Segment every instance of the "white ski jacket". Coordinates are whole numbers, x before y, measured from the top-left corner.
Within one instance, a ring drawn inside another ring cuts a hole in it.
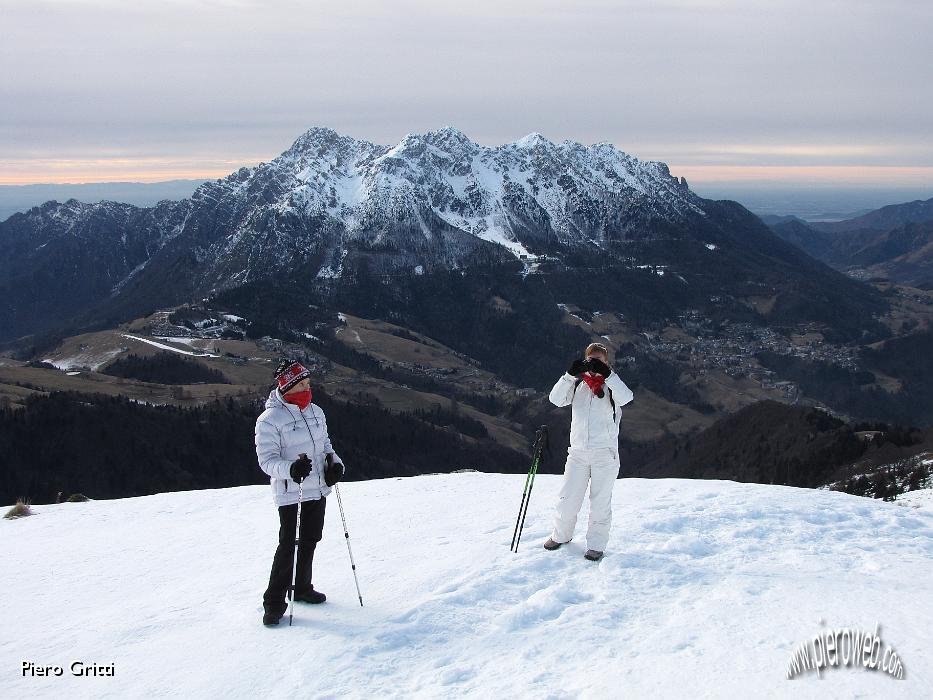
[[[597,397],[585,382],[568,373],[559,379],[550,392],[549,399],[555,406],[562,407],[572,404],[572,411],[570,437],[570,449],[618,448],[618,437],[622,411],[622,407],[633,400],[634,394],[614,371],[604,380],[604,398]]]
[[[332,447],[323,410],[312,402],[303,410],[285,401],[277,387],[270,392],[264,410],[257,419],[255,429],[255,444],[259,466],[269,477],[276,506],[298,504],[298,483],[290,478],[290,465],[304,452],[312,463],[312,469],[302,486],[302,501],[317,500],[330,494],[331,488],[326,485],[324,478],[325,458],[327,453],[334,453],[334,460],[343,463]]]

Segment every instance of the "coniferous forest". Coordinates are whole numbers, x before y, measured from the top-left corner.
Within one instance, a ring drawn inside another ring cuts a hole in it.
[[[205,383],[220,384],[229,383],[221,372],[195,360],[181,356],[173,352],[161,351],[151,356],[141,357],[133,353],[115,360],[102,369],[102,373],[114,376],[164,384],[188,384]]]
[[[5,445],[0,468],[0,502],[13,502],[20,497],[36,503],[54,502],[61,491],[63,498],[78,492],[92,498],[116,498],[170,491],[267,483],[268,478],[258,467],[254,444],[254,426],[264,400],[237,401],[230,398],[191,408],[143,405],[127,398],[56,391],[50,395],[29,397],[23,409],[0,408],[0,444]],[[451,420],[441,410],[423,417],[393,414],[379,406],[354,406],[332,399],[318,389],[314,401],[326,411],[333,445],[347,466],[347,480],[404,476],[466,468],[494,471],[517,471],[527,468],[524,455],[492,443],[479,444],[441,426]]]

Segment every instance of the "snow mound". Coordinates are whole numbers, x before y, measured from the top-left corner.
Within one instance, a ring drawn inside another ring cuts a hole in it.
[[[260,602],[277,536],[277,517],[267,488],[259,486],[34,507],[35,517],[0,522],[7,635],[0,647],[9,695],[92,697],[595,697],[931,697],[933,673],[931,602],[933,598],[933,512],[831,492],[715,481],[623,479],[616,484],[612,538],[605,557],[598,565],[583,560],[586,506],[574,541],[554,553],[542,550],[559,484],[558,476],[537,477],[520,551],[512,555],[508,547],[525,476],[462,473],[341,484],[365,607],[358,606],[336,500],[329,499],[324,536],[315,558],[315,585],[329,596],[324,606],[297,605],[294,627],[263,628]],[[820,619],[829,627],[882,628],[882,637],[896,649],[906,668],[905,681],[857,668],[837,668],[789,682],[784,674],[793,649],[820,630]],[[73,678],[67,668],[72,661],[114,665],[115,677]],[[21,677],[21,662],[64,667],[62,678]]]

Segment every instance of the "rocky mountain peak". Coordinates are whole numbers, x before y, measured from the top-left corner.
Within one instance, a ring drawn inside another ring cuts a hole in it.
[[[545,149],[554,147],[554,144],[538,132],[532,132],[514,142],[516,147],[523,149],[530,149],[541,148]]]
[[[425,139],[431,144],[447,150],[457,150],[477,148],[477,145],[469,137],[457,128],[448,125],[437,130],[426,132]]]

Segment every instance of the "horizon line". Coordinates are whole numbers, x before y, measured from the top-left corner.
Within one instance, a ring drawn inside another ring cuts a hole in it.
[[[765,185],[816,186],[899,188],[933,188],[933,166],[871,165],[783,165],[670,163],[668,167],[673,177],[686,177],[689,185]],[[138,184],[157,184],[180,180],[203,181],[222,179],[245,167],[253,167],[271,160],[254,158],[226,159],[195,165],[176,160],[139,159],[135,168],[133,161],[126,159],[63,160],[55,164],[62,166],[36,170],[18,175],[0,175],[0,185],[9,187]]]

